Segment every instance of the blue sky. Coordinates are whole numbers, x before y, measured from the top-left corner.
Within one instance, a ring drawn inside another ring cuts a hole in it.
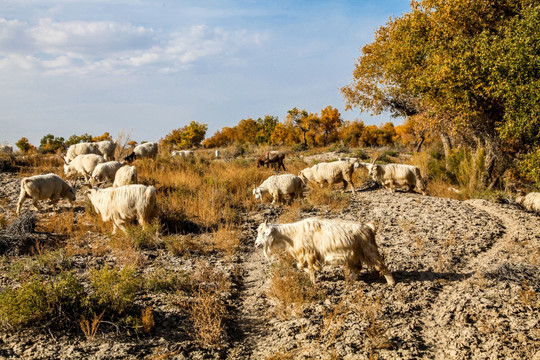
[[[409,10],[409,0],[349,1],[233,1],[62,0],[58,1],[28,0],[2,0],[0,10],[0,142],[14,143],[24,135],[35,145],[48,133],[66,138],[73,134],[102,135],[106,130],[115,138],[121,130],[137,141],[157,141],[171,131],[195,121],[208,124],[208,137],[225,126],[234,126],[242,119],[272,115],[284,119],[288,111],[294,107],[317,113],[328,105],[338,108],[344,120],[362,119],[366,123],[378,125],[390,119],[387,115],[373,117],[358,110],[346,111],[339,89],[351,80],[354,63],[363,45],[373,40],[374,32],[390,18]],[[391,119],[396,125],[402,119]]]

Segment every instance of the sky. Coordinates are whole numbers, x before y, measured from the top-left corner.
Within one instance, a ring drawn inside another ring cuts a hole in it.
[[[360,119],[369,124],[379,125],[387,121],[401,123],[403,119],[392,119],[387,114],[372,116],[357,109],[346,111],[344,99],[339,89],[351,81],[355,62],[363,45],[373,41],[375,31],[392,17],[396,17],[409,10],[409,0],[348,1],[298,0],[283,1],[229,0],[209,1],[159,0],[0,0],[0,143],[13,143],[25,136],[36,146],[47,133],[66,138],[86,133],[96,136],[109,132],[114,139],[121,133],[136,141],[158,141],[169,133],[194,121],[208,125],[207,138],[225,126],[234,127],[241,119],[277,116],[283,122],[288,110],[296,107],[316,114],[329,105],[339,110],[344,120]]]

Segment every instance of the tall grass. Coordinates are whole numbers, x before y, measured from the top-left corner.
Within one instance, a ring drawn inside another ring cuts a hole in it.
[[[261,171],[252,164],[239,161],[226,162],[220,161],[209,161],[203,158],[196,158],[192,159],[163,159],[156,161],[146,160],[138,163],[138,171],[140,179],[145,183],[155,186],[158,192],[158,202],[161,209],[163,219],[167,226],[171,226],[170,222],[182,222],[186,219],[203,229],[217,229],[219,225],[228,223],[237,224],[241,221],[241,214],[254,206],[251,190],[255,184],[259,184],[264,179],[265,171]]]

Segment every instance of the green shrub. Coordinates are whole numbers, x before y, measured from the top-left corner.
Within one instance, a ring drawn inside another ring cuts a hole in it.
[[[49,286],[44,280],[36,276],[31,279],[20,287],[15,289],[9,288],[0,293],[0,323],[4,326],[8,325],[17,329],[19,329],[31,323],[37,322],[45,317],[51,310],[48,298]]]
[[[158,218],[149,225],[145,227],[139,226],[131,226],[127,228],[127,234],[120,236],[128,236],[133,242],[135,248],[140,249],[147,249],[154,248],[158,247],[159,243],[161,242],[158,235],[161,230],[161,226]]]
[[[107,266],[99,270],[95,269],[91,270],[89,278],[93,292],[90,296],[90,301],[89,305],[97,312],[104,309],[109,309],[116,314],[121,315],[133,306],[133,301],[135,294],[142,286],[142,281],[140,276],[136,272],[135,268],[131,267],[125,267],[121,270]]]
[[[301,152],[307,150],[308,148],[307,144],[301,143],[297,143],[299,144],[296,144],[291,147],[291,151],[296,152]]]
[[[525,155],[519,162],[517,166],[520,175],[527,181],[532,182],[537,189],[540,189],[540,147],[537,147],[535,150]]]
[[[55,317],[61,320],[75,320],[83,310],[82,305],[86,296],[82,285],[71,272],[66,271],[59,274],[55,281],[49,280],[36,275],[26,281],[18,288],[9,288],[0,293],[0,324],[18,329],[28,326],[36,325],[48,318]]]
[[[180,290],[183,291],[189,291],[191,288],[191,279],[189,274],[183,271],[173,271],[157,268],[151,273],[144,275],[144,287],[150,292],[163,292],[172,293]]]

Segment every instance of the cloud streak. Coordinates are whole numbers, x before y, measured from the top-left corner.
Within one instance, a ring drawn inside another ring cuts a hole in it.
[[[148,27],[113,21],[75,21],[59,22],[46,18],[33,25],[17,20],[0,19],[0,70],[18,70],[49,75],[112,75],[123,75],[135,73],[173,73],[188,69],[208,59],[222,59],[224,63],[239,57],[244,49],[259,45],[264,41],[264,37],[256,33],[249,33],[245,30],[227,30],[200,25],[168,33]]]

